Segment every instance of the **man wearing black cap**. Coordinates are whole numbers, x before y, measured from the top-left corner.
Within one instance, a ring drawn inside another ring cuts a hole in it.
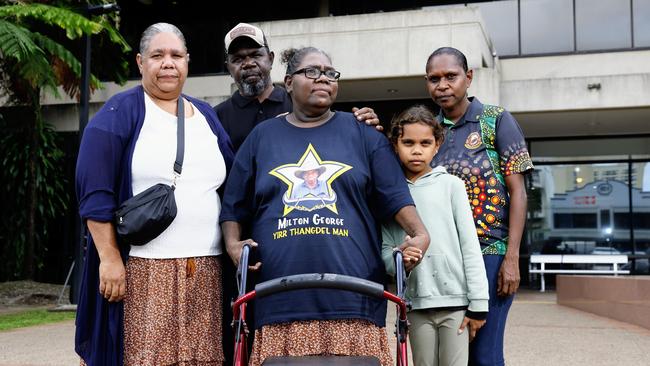
[[[263,32],[257,27],[242,22],[225,35],[225,45],[227,53],[226,65],[238,88],[230,98],[215,107],[216,112],[231,140],[236,151],[253,128],[260,122],[291,110],[291,99],[283,88],[273,87],[270,74],[275,54],[269,48]]]
[[[246,23],[239,23],[226,34],[224,41],[227,54],[226,65],[238,88],[231,97],[218,105],[214,108],[223,126],[230,137],[236,151],[255,126],[260,122],[283,113],[291,112],[292,106],[291,98],[283,88],[275,87],[272,83],[270,74],[275,54],[270,50],[265,36],[260,28]],[[359,120],[374,125],[381,130],[377,116],[371,108],[356,109],[356,107],[353,111]]]

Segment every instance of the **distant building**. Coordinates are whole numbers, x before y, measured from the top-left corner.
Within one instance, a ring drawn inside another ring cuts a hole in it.
[[[650,192],[643,192],[637,188],[632,189],[632,199],[635,204],[632,220],[630,216],[630,209],[628,204],[629,186],[624,182],[613,180],[602,180],[588,183],[580,188],[562,193],[555,194],[550,200],[550,209],[549,214],[553,220],[546,241],[557,242],[568,252],[576,252],[589,253],[594,246],[616,246],[625,251],[630,251],[629,242],[629,237],[632,221],[636,230],[636,239],[646,241],[650,240]]]

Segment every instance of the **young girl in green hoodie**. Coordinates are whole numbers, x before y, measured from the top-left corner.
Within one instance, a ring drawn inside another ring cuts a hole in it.
[[[389,136],[399,158],[418,212],[431,237],[431,244],[420,261],[405,253],[405,266],[409,271],[407,297],[413,305],[408,317],[410,324],[410,340],[415,366],[434,365],[467,365],[469,344],[484,323],[488,310],[488,284],[485,269],[464,183],[461,179],[447,173],[443,166],[432,168],[430,164],[443,140],[443,129],[429,110],[420,104],[407,109],[393,119]],[[394,274],[395,270],[392,260],[392,252],[405,241],[405,234],[395,222],[389,222],[382,227],[383,239],[382,255],[389,274]]]

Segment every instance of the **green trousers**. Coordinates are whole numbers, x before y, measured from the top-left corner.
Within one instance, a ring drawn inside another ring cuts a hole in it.
[[[466,366],[468,362],[469,336],[469,328],[465,329],[462,334],[458,334],[458,330],[464,318],[465,311],[437,311],[433,309],[424,309],[420,310],[414,310],[408,313],[408,319],[410,323],[409,332],[414,366]]]

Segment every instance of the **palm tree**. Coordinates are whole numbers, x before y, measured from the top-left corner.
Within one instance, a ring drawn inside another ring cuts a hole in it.
[[[90,19],[70,9],[38,3],[7,1],[0,8],[0,89],[5,105],[26,106],[31,114],[18,133],[3,133],[0,142],[3,176],[2,189],[13,192],[15,211],[11,213],[13,218],[6,220],[3,235],[14,252],[14,256],[22,257],[22,264],[14,267],[14,276],[33,279],[38,257],[37,249],[47,235],[47,222],[65,209],[66,204],[64,184],[59,169],[62,153],[55,145],[54,131],[43,119],[40,101],[42,91],[59,96],[59,86],[70,96],[78,98],[81,73],[81,64],[72,51],[76,40],[85,35],[99,34],[121,49],[122,55],[118,58],[112,79],[124,83],[129,67],[124,57],[131,49],[106,16]],[[90,85],[93,90],[101,87],[101,82],[91,75]]]

